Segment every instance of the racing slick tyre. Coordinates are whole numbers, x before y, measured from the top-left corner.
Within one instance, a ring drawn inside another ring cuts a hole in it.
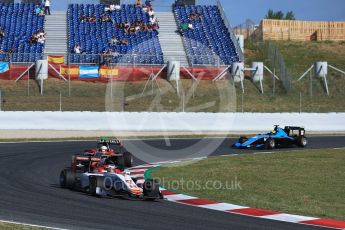
[[[297,145],[300,147],[306,147],[308,142],[306,137],[299,137],[297,140]]]
[[[268,138],[265,143],[265,148],[268,149],[274,149],[276,145],[275,140],[272,138]]]
[[[238,141],[241,145],[242,144],[248,140],[248,138],[246,137],[240,137]]]
[[[152,179],[148,179],[147,181],[146,179],[143,185],[143,191],[144,199],[150,201],[152,201],[156,199],[161,198],[160,189],[159,191],[160,183],[156,180]]]
[[[124,163],[125,167],[130,168],[128,167],[132,167],[133,159],[133,157],[131,153],[129,152],[125,152],[123,153]]]
[[[62,170],[60,174],[60,186],[63,188],[70,188],[70,189],[74,187],[75,181],[75,173],[73,172],[69,169],[64,169],[66,170]]]

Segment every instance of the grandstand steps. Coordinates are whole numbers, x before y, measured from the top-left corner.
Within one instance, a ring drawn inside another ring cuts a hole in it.
[[[182,38],[176,31],[178,30],[178,26],[176,22],[175,17],[173,12],[156,12],[155,14],[159,22],[160,27],[159,32],[159,38],[162,49],[164,56],[164,62],[167,62],[169,60],[179,60],[183,66],[189,66],[187,57],[184,45]]]
[[[45,50],[44,51],[45,56],[50,55],[63,55],[66,57],[68,52],[67,47],[68,36],[67,35],[67,17],[66,12],[52,12],[52,15],[50,15],[46,16],[45,30],[46,36]]]

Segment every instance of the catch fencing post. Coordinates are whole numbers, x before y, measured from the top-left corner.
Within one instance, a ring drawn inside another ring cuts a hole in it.
[[[70,98],[71,94],[71,84],[70,69],[70,65],[71,57],[68,53],[67,57],[68,61],[67,59],[68,63],[67,69],[68,73],[68,91],[69,93],[68,94]]]
[[[272,88],[273,92],[273,97],[275,97],[276,85],[275,77],[276,75],[276,60],[277,52],[277,48],[275,47],[274,53],[274,57],[273,68],[274,66],[273,73],[273,90]]]
[[[185,94],[183,90],[182,92],[182,111],[184,114],[185,110]]]
[[[62,110],[62,94],[60,90],[60,113]]]
[[[242,95],[241,100],[241,110],[243,114],[244,112],[244,93],[242,90],[242,94],[240,95]]]
[[[299,99],[300,97],[299,103],[300,101],[299,106],[299,113],[302,113],[302,94],[300,91],[300,96]]]
[[[313,84],[312,71],[310,71],[310,97],[313,98]]]
[[[28,74],[28,78],[27,85],[28,83],[27,88],[28,86],[27,91],[28,89],[27,95],[30,96],[30,70],[29,68]]]

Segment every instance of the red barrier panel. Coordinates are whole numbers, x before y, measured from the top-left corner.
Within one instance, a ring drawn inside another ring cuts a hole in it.
[[[77,65],[69,66],[70,70],[70,77],[67,72],[68,66],[64,65],[53,65],[56,70],[62,72],[64,77],[69,78],[72,80],[91,81],[96,82],[94,81],[108,82],[111,78],[115,81],[143,81],[148,80],[152,73],[155,75],[160,71],[161,67],[120,67],[112,68],[113,72],[118,72],[114,75],[100,74],[100,77],[97,79],[79,79],[79,68]],[[223,68],[203,68],[188,68],[188,71],[195,76],[198,80],[212,80],[225,69]],[[28,68],[28,66],[11,66],[9,71],[5,73],[0,74],[0,79],[9,80],[14,80]],[[51,68],[49,67],[48,73],[50,78],[60,78],[58,74]],[[181,79],[191,79],[191,77],[185,69],[181,69]],[[166,69],[159,74],[158,78],[165,79],[167,74]],[[34,67],[30,71],[30,77],[34,78],[35,72]],[[101,67],[100,70],[106,70],[110,68],[107,67]],[[27,79],[27,75],[25,75],[21,80]],[[114,71],[115,69],[118,71]]]
[[[10,66],[10,70],[4,73],[0,74],[0,79],[5,80],[15,80],[30,66]],[[21,80],[27,80],[28,78],[28,74],[30,74],[30,78],[34,78],[35,74],[35,71],[33,67],[32,69],[21,78]]]

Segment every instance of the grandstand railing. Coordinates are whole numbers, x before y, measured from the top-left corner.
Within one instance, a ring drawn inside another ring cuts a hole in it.
[[[113,64],[111,65],[130,66],[161,66],[169,61],[164,59],[163,55],[153,55],[131,54],[110,55],[102,54],[69,54],[65,55],[57,54],[46,54],[46,55],[34,53],[35,54],[23,53],[17,53],[13,54],[0,54],[0,62],[8,62],[12,65],[25,65],[29,63],[32,63],[38,60],[47,59],[48,56],[64,56],[64,64],[77,65],[106,65]],[[189,64],[183,67],[221,67],[228,66],[223,63],[221,58],[217,55],[212,56],[210,55],[187,55],[188,60],[190,60]],[[180,56],[175,56],[174,61],[179,61],[183,64],[182,60],[186,57],[182,55]],[[145,63],[152,59],[157,60],[161,60],[161,62],[156,62],[155,64],[151,64]],[[203,64],[203,60],[209,60],[206,62],[210,64]]]
[[[159,66],[164,62],[160,62],[159,60],[163,60],[163,55],[153,55],[131,54],[118,54],[114,55],[108,54],[69,54],[67,63],[79,65],[77,64],[89,64],[94,65],[111,64],[124,65],[124,66],[128,65],[133,66],[131,65],[138,66]],[[153,60],[151,59],[155,59],[157,60],[156,64],[151,64],[145,62],[150,62],[147,60]]]
[[[218,0],[217,1],[217,5],[221,15],[226,27],[228,28],[230,35],[230,36],[234,43],[236,50],[237,53],[239,57],[240,62],[243,62],[244,60],[244,55],[236,38],[234,34],[234,32],[229,21],[227,16],[226,15],[225,11],[220,1]]]
[[[127,66],[161,66],[162,64],[166,64],[167,60],[153,64],[144,63],[146,61],[152,59],[160,60],[164,60],[164,55],[153,55],[131,54],[110,55],[102,54],[69,54],[67,57],[66,63],[78,65],[81,64],[100,65],[109,64],[113,64]],[[212,56],[208,55],[187,55],[188,60],[192,60],[189,65],[184,67],[219,67],[226,66],[222,61],[220,57],[216,55]],[[175,56],[173,61],[178,61],[182,62],[185,56],[181,55],[182,56]],[[206,59],[212,64],[202,64],[202,60],[204,60]]]
[[[8,62],[15,65],[26,65],[26,64],[35,62],[36,60],[40,60],[44,58],[44,54],[38,53],[2,53],[4,54],[0,54],[0,62]]]

